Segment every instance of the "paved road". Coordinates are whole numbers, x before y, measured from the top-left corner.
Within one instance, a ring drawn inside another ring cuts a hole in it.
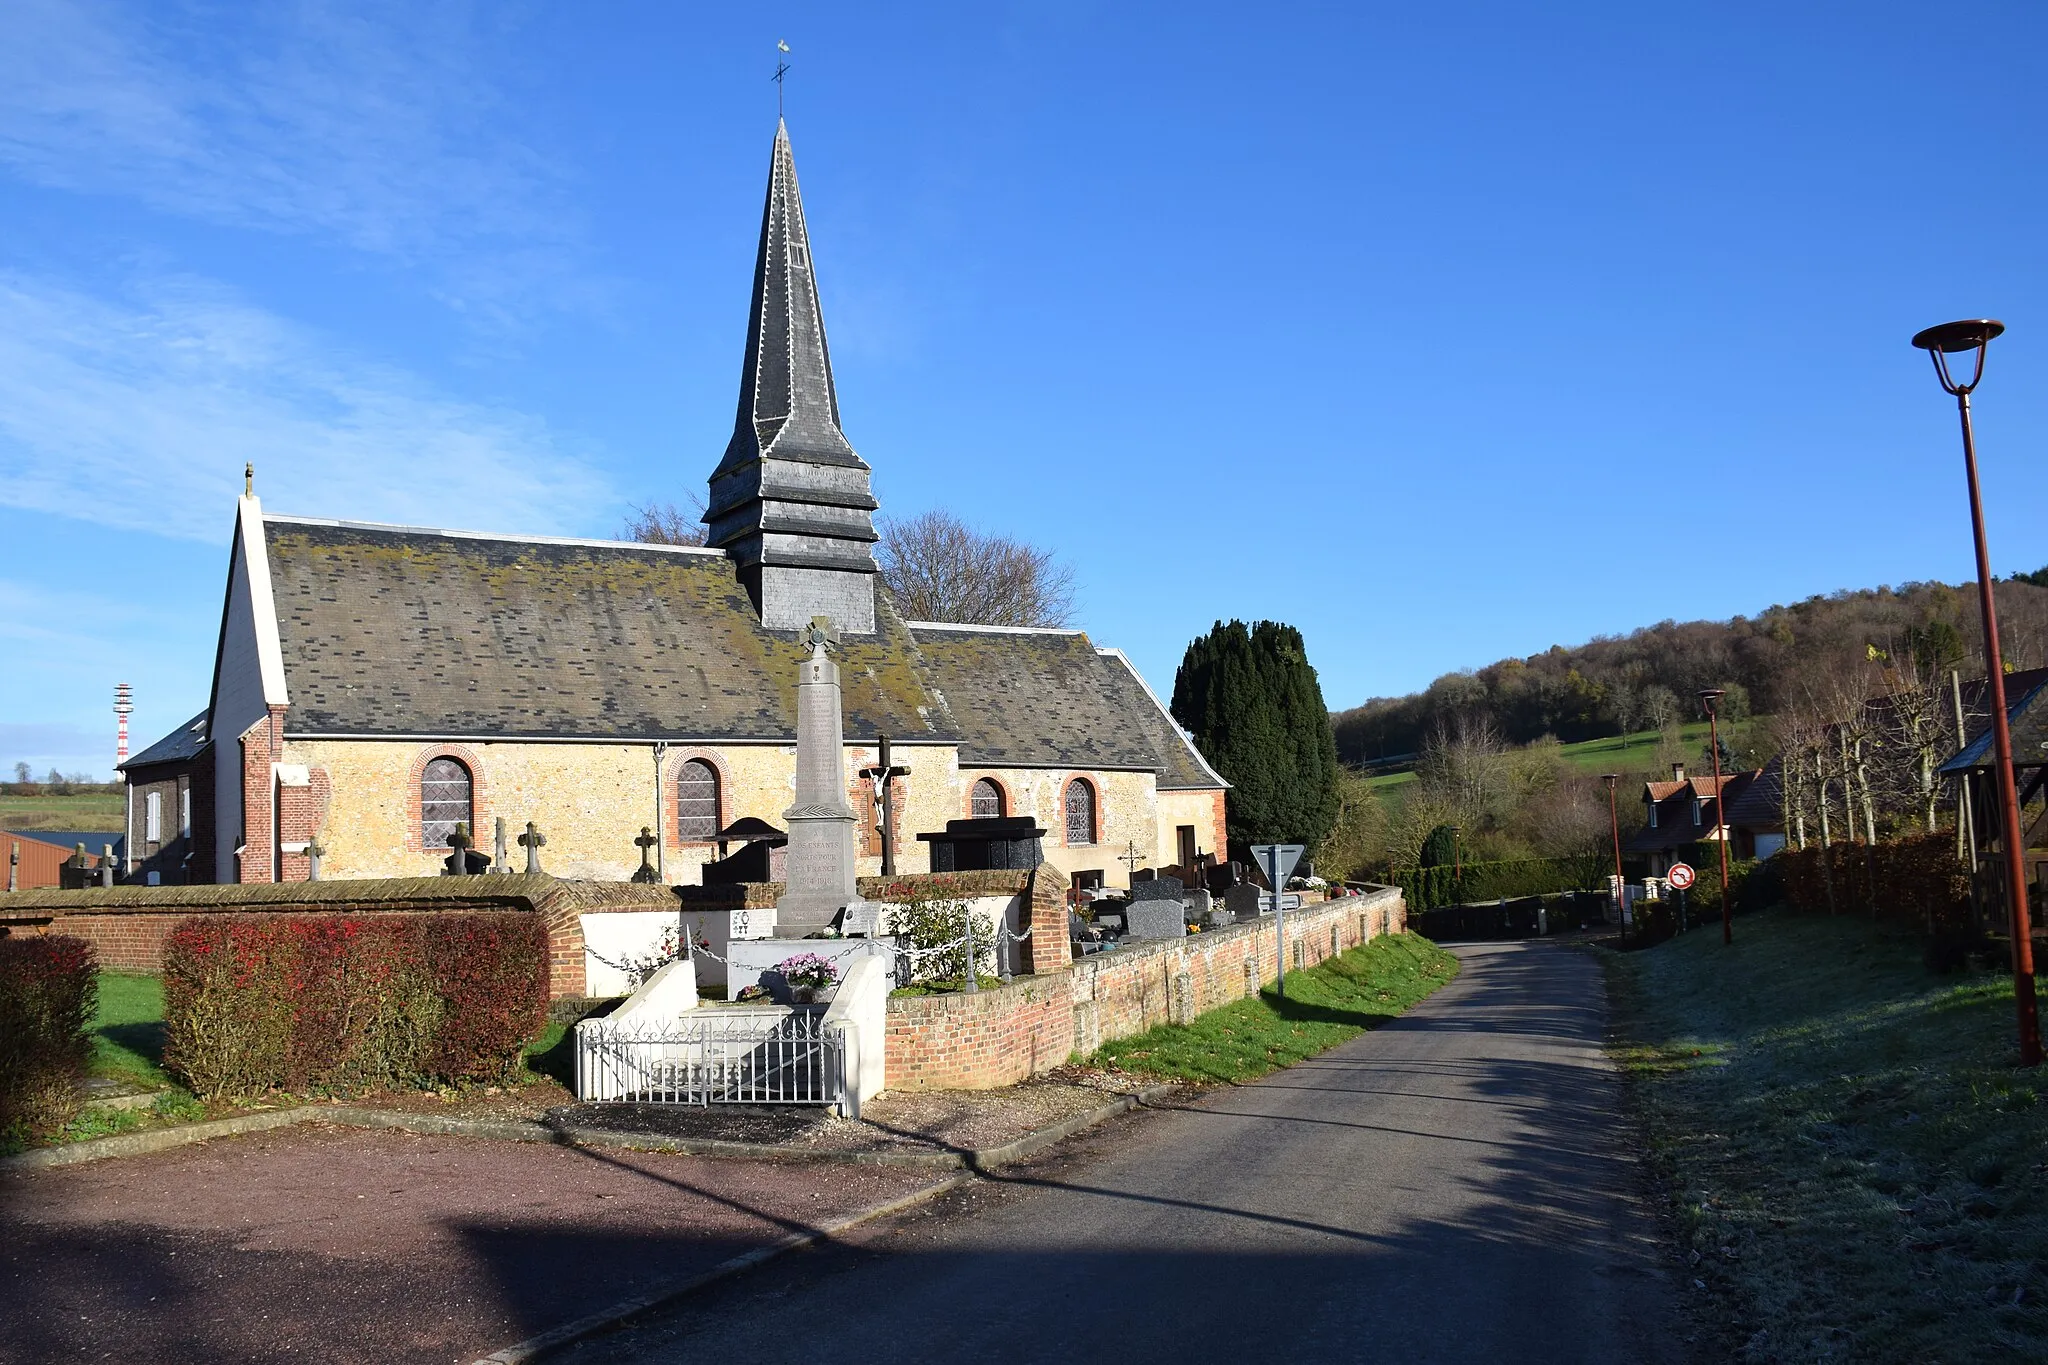
[[[580,1365],[786,1358],[799,1343],[841,1359],[1164,1362],[1388,1359],[1436,1362],[1678,1362],[1673,1291],[1655,1223],[1637,1197],[1639,1172],[1618,1143],[1618,1082],[1599,1049],[1605,1007],[1596,963],[1552,942],[1465,945],[1460,978],[1403,1019],[1266,1081],[1103,1129],[1058,1160],[978,1185],[942,1206],[821,1252],[789,1258],[638,1328],[587,1344],[568,1357]]]

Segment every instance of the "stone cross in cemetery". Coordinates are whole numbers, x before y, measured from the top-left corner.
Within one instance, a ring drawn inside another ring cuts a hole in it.
[[[632,841],[640,849],[641,865],[631,877],[631,882],[646,884],[659,883],[660,875],[651,862],[651,851],[659,841],[658,836],[654,835],[648,826],[642,826],[639,835]]]
[[[530,821],[525,824],[525,831],[516,840],[526,851],[526,874],[537,875],[542,872],[539,851],[546,843],[545,835],[538,830],[534,822]]]
[[[19,876],[18,871],[20,855],[20,846],[18,842],[10,841],[10,851],[7,890],[12,893],[19,890]]]
[[[101,883],[103,887],[111,887],[115,885],[115,862],[112,845],[108,843],[103,843],[101,861]]]
[[[1127,841],[1127,853],[1117,856],[1117,860],[1126,863],[1133,876],[1144,859],[1137,849],[1134,841]]]
[[[446,842],[452,851],[444,863],[444,875],[467,875],[469,871],[468,862],[468,850],[473,842],[466,822],[457,822]]]
[[[494,828],[494,857],[490,870],[493,874],[503,875],[512,873],[507,850],[507,825],[504,816],[495,817]]]
[[[800,938],[831,927],[845,908],[860,902],[856,881],[856,817],[847,802],[841,688],[838,668],[829,656],[839,640],[828,619],[819,615],[798,638],[813,654],[799,665],[795,803],[784,813],[789,829],[786,890],[776,906],[777,935],[781,938]]]
[[[889,877],[895,875],[895,838],[892,782],[895,777],[910,775],[911,768],[892,764],[890,738],[885,735],[878,735],[878,764],[861,770],[861,775],[874,780],[880,803],[881,874]]]
[[[318,842],[316,838],[309,842],[304,850],[308,861],[308,880],[318,882],[321,878],[321,861],[326,851]]]

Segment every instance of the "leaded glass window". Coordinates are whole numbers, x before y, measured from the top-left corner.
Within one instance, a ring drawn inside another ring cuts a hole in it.
[[[678,821],[678,839],[687,844],[713,841],[721,827],[718,776],[711,764],[699,759],[691,759],[681,765],[677,775]]]
[[[972,818],[998,818],[1004,815],[1002,790],[992,779],[983,778],[976,781],[971,789],[970,812]]]
[[[429,762],[423,773],[421,786],[422,846],[429,852],[446,849],[458,822],[467,825],[474,832],[472,775],[467,767],[457,759],[442,756]]]
[[[1068,784],[1065,795],[1066,841],[1067,845],[1087,845],[1096,842],[1095,793],[1093,787],[1084,779],[1074,779]]]

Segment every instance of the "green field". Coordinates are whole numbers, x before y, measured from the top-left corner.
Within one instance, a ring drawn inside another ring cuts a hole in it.
[[[1777,911],[1738,919],[1732,949],[1710,934],[1688,934],[1646,952],[1603,954],[1615,1009],[1616,1052],[1642,1110],[1652,1165],[1663,1176],[1683,1242],[1688,1288],[1728,1330],[1719,1358],[1758,1362],[2048,1360],[2048,1113],[2042,1075],[2018,1069],[2011,977],[1994,970],[1935,975],[1923,966],[1919,938],[1854,917],[1810,917]]]
[[[1590,740],[1561,746],[1562,755],[1577,766],[1596,773],[1642,771],[1653,764],[1661,739],[1660,732],[1652,730],[1629,735]],[[1679,726],[1679,735],[1689,752],[1689,762],[1695,762],[1709,742],[1710,727],[1708,722],[1700,721]],[[1720,728],[1722,739],[1738,756],[1751,741],[1751,729],[1755,722],[1746,720],[1724,722]]]
[[[122,832],[125,818],[124,794],[116,792],[75,795],[0,795],[0,827],[28,832],[46,830]]]

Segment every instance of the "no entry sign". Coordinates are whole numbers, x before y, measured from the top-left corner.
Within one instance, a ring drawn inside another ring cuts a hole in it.
[[[1689,889],[1694,883],[1696,876],[1694,869],[1686,863],[1680,862],[1674,864],[1668,869],[1667,879],[1672,888],[1679,890]]]

